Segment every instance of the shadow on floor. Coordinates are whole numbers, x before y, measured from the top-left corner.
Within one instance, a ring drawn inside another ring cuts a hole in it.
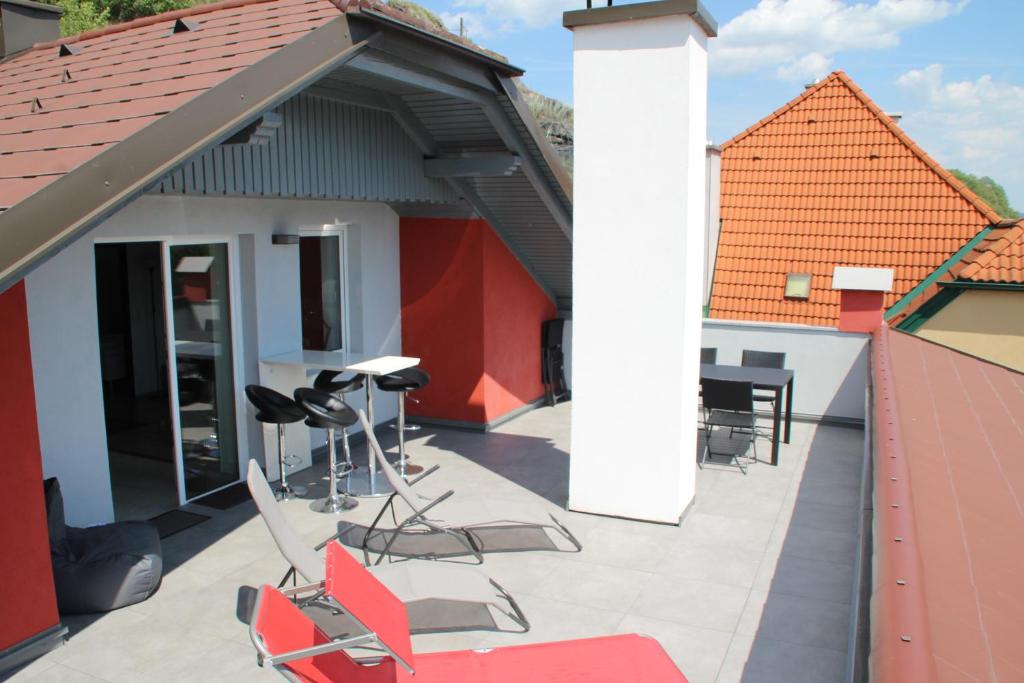
[[[817,426],[809,451],[805,468],[787,531],[742,677],[742,683],[843,681],[846,671],[855,563],[858,545],[858,523],[861,513],[860,492],[862,463],[864,456],[862,441],[849,439],[849,427]]]
[[[495,432],[478,432],[428,429],[424,427],[421,437],[424,445],[452,452],[538,495],[563,508],[567,505],[569,485],[569,453],[558,448],[547,438]]]

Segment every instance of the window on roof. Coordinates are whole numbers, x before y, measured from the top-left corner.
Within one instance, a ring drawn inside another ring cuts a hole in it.
[[[808,299],[810,291],[811,274],[807,273],[787,273],[784,297],[788,299]]]

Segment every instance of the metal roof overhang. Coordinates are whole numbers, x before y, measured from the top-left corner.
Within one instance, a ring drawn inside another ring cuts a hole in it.
[[[200,95],[0,214],[0,291],[13,284],[37,264],[142,193],[144,189],[195,154],[236,132],[261,114],[366,50],[377,36],[360,27],[356,38],[347,16],[343,14]]]
[[[572,183],[562,163],[537,124],[511,77],[519,71],[490,59],[468,49],[438,50],[405,34],[386,32],[374,45],[333,74],[329,79],[336,96],[354,103],[389,110],[427,158],[448,158],[488,153],[513,153],[522,163],[514,173],[447,178],[480,217],[484,218],[561,311],[571,310],[572,228]]]

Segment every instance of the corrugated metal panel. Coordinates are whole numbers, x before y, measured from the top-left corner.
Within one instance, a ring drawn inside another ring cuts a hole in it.
[[[446,182],[423,176],[421,153],[388,113],[359,107],[316,96],[302,94],[288,101],[277,110],[282,116],[282,125],[268,144],[219,146],[200,155],[161,182],[154,193],[342,199],[394,202],[455,202],[459,197]]]
[[[445,95],[433,93],[405,94],[402,98],[435,140],[440,154],[449,154],[491,152],[504,152],[507,148],[481,108],[475,104],[456,99]]]
[[[472,180],[473,189],[485,203],[505,236],[530,264],[534,272],[559,300],[572,300],[572,246],[527,178],[521,171],[509,176],[478,178]]]
[[[543,173],[547,181],[553,189],[571,217],[573,208],[572,203],[562,189],[535,140],[520,118],[513,104],[507,97],[499,96],[498,99],[503,109],[524,142],[530,155],[532,156]]]

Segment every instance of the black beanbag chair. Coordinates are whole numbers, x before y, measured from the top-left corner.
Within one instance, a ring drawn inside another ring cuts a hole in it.
[[[57,478],[51,478],[44,482],[53,570],[59,613],[64,614],[103,612],[143,601],[155,592],[160,583],[162,572],[161,544],[156,526],[148,522],[121,522],[86,528],[69,527],[65,525],[62,496]]]

